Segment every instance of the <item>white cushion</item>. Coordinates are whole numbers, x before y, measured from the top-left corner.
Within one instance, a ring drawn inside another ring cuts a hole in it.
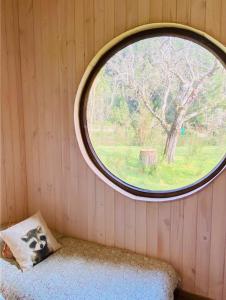
[[[25,220],[2,231],[0,233],[1,238],[4,240],[9,247],[22,270],[26,270],[30,268],[41,261],[60,248],[61,246],[56,240],[50,231],[40,212],[39,212]]]

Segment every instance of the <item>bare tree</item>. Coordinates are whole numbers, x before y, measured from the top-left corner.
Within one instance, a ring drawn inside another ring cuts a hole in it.
[[[185,124],[200,114],[217,106],[222,99],[216,101],[209,105],[208,93],[212,89],[218,90],[222,89],[222,85],[216,84],[214,77],[218,71],[226,78],[225,70],[217,59],[205,49],[191,42],[173,37],[163,37],[147,40],[141,41],[139,45],[131,45],[117,53],[114,57],[107,62],[105,69],[109,83],[114,82],[114,87],[112,84],[112,94],[120,93],[127,101],[132,98],[145,107],[158,122],[166,135],[166,141],[164,149],[164,155],[167,159],[169,163],[174,161],[176,148],[181,128]],[[169,120],[169,112],[174,113]],[[117,91],[114,90],[117,85]],[[194,103],[196,104],[194,110]]]

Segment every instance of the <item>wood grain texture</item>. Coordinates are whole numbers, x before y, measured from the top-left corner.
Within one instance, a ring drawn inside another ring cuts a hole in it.
[[[212,209],[213,189],[212,185],[208,185],[203,192],[197,194],[198,198],[197,217],[197,228],[196,251],[196,276],[195,285],[196,289],[200,294],[204,295],[208,295],[208,288],[209,278],[205,275],[209,273],[210,250],[211,230]]]
[[[182,254],[183,258],[181,271],[183,280],[183,285],[185,289],[191,292],[195,292],[195,284],[196,264],[196,260],[197,238],[197,202],[198,198],[196,193],[190,197],[184,200],[184,207],[183,230],[183,247]]]
[[[50,226],[64,233],[105,244],[119,247],[161,258],[172,263],[183,279],[183,289],[219,300],[224,300],[226,295],[226,170],[212,183],[204,189],[193,195],[177,201],[166,203],[149,203],[133,201],[113,190],[99,179],[87,166],[79,150],[74,131],[73,114],[73,106],[76,90],[85,68],[98,50],[113,37],[132,27],[150,22],[175,21],[189,25],[205,31],[225,43],[226,13],[226,0],[69,0],[65,1],[49,0],[2,0],[1,5],[2,16],[1,25],[1,50],[2,69],[1,80],[2,84],[1,125],[1,222],[17,221],[40,209]]]
[[[19,37],[18,10],[17,1],[1,1],[1,84],[1,170],[1,209],[0,222],[17,222],[27,216],[27,181],[26,172],[25,149],[24,117],[23,106],[21,75],[20,42]]]

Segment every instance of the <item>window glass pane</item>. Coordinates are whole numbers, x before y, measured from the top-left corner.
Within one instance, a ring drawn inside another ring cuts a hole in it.
[[[159,36],[140,40],[124,48],[111,57],[100,70],[93,81],[88,94],[87,111],[87,122],[89,137],[96,154],[107,169],[113,174],[125,182],[142,189],[165,191],[180,188],[193,183],[205,176],[221,161],[226,151],[226,71],[221,62],[207,49],[189,40],[172,36]]]

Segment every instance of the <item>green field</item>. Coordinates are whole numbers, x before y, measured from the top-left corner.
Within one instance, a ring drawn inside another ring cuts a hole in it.
[[[174,163],[170,164],[164,161],[161,161],[161,155],[158,153],[158,164],[154,167],[145,169],[139,159],[139,153],[141,149],[140,147],[130,146],[96,146],[95,150],[100,159],[111,172],[118,177],[126,182],[144,189],[159,190],[173,189],[193,183],[205,175],[215,167],[225,153],[225,146],[203,146],[192,152],[190,148],[183,146],[178,146],[176,152],[176,157]]]

